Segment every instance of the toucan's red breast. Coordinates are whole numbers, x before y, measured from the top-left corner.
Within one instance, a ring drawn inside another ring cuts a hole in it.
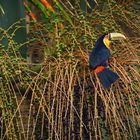
[[[104,70],[105,67],[103,66],[99,66],[93,71],[97,73],[98,73]]]

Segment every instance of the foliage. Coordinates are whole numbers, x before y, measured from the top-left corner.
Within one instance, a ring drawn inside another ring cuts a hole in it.
[[[0,3],[0,14],[1,16],[5,14],[5,13],[2,6],[1,5]]]
[[[135,15],[137,11],[133,10],[131,4],[124,8],[122,5],[111,3],[106,1],[102,6],[101,1],[97,3],[101,6],[94,8],[95,9],[94,13],[87,14],[85,17],[80,11],[75,19],[74,28],[63,18],[63,14],[53,15],[35,24],[31,23],[30,30],[29,41],[25,43],[32,47],[37,43],[45,47],[45,60],[43,64],[39,64],[40,68],[37,72],[32,70],[29,63],[20,57],[18,50],[24,44],[18,44],[13,41],[13,35],[8,34],[7,30],[1,29],[8,39],[9,46],[8,50],[4,50],[1,46],[0,57],[0,103],[2,111],[0,132],[1,132],[0,139],[45,139],[87,139],[91,140],[96,139],[139,139],[140,114],[139,101],[140,74],[138,73],[137,69],[140,63],[138,54],[140,41],[138,37],[140,29],[138,21],[139,16]],[[116,42],[113,44],[112,55],[110,62],[110,67],[119,74],[120,78],[109,90],[103,90],[97,77],[88,69],[88,56],[98,37],[105,32],[113,32],[115,31],[125,33],[128,39],[126,42]],[[123,23],[129,28],[129,34],[125,30]],[[99,7],[104,6],[100,9]]]

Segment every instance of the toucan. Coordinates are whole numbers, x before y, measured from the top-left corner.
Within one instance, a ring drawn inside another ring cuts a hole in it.
[[[118,74],[110,70],[109,67],[108,61],[111,53],[110,52],[110,45],[112,41],[117,40],[123,40],[127,38],[122,34],[120,33],[108,33],[107,35],[107,33],[103,35],[96,41],[95,46],[92,50],[91,54],[90,52],[89,60],[89,64],[90,70],[95,72],[97,75],[104,89],[106,89],[110,88],[113,83],[119,78]]]

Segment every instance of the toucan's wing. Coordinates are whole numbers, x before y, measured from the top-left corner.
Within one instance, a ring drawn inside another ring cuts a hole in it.
[[[108,59],[110,55],[110,51],[107,49],[100,49],[100,51],[93,50],[89,58],[89,61],[90,69],[94,69],[98,66],[103,64],[107,59],[108,61]]]

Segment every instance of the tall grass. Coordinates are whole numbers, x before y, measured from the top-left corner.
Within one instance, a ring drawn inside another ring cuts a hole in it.
[[[50,20],[51,29],[46,29],[46,24],[39,23],[32,27],[30,35],[32,38],[38,40],[34,42],[30,39],[26,44],[32,46],[37,42],[43,46],[46,54],[44,63],[31,65],[25,60],[21,58],[17,48],[18,48],[24,44],[18,44],[11,38],[9,34],[5,31],[9,40],[9,49],[7,50],[1,47],[0,64],[0,88],[1,86],[0,95],[0,124],[0,139],[18,140],[43,139],[57,140],[78,139],[87,139],[91,140],[96,139],[108,139],[119,140],[123,139],[127,140],[132,139],[139,139],[140,119],[140,110],[139,106],[140,100],[140,96],[139,92],[140,88],[140,80],[139,67],[140,63],[139,58],[139,41],[138,34],[140,27],[136,20],[140,17],[131,18],[134,16],[132,12],[127,11],[118,5],[114,6],[108,5],[110,9],[103,13],[97,9],[94,14],[86,18],[81,15],[76,20],[75,28],[65,25],[63,28],[59,23],[59,17],[58,21],[51,23]],[[118,31],[125,33],[128,39],[126,42],[115,42],[112,46],[112,56],[110,60],[110,66],[113,71],[117,72],[120,78],[110,89],[104,90],[100,84],[99,80],[95,74],[89,70],[88,63],[89,54],[97,39],[103,32]],[[131,14],[123,21],[127,26],[132,28],[133,33],[129,36],[120,27],[116,21],[117,16],[122,21],[127,14]],[[109,13],[114,9],[121,12],[116,12],[114,17],[113,13]],[[37,66],[40,68],[36,71]],[[52,34],[49,30],[53,30]],[[136,32],[138,36],[134,36]]]

